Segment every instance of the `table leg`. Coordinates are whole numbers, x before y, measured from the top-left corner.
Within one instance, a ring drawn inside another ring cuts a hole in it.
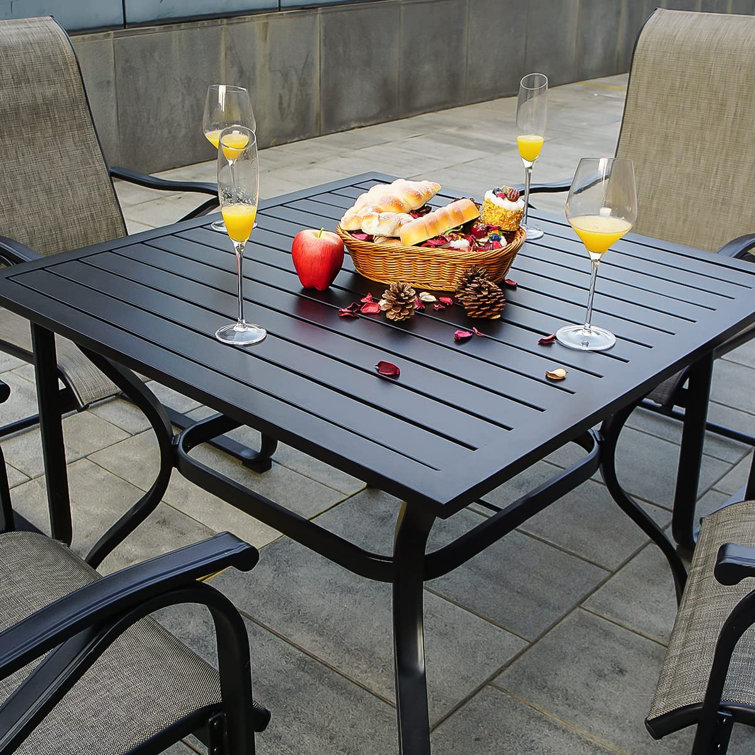
[[[602,424],[601,431],[603,438],[600,467],[603,479],[610,494],[619,506],[651,539],[661,549],[669,564],[674,579],[677,601],[680,601],[687,576],[685,567],[672,543],[663,531],[636,501],[626,493],[618,480],[615,467],[615,454],[618,438],[625,422],[636,406],[631,405],[621,410]]]
[[[48,504],[52,537],[70,545],[72,540],[72,526],[65,451],[62,427],[62,414],[59,398],[57,361],[54,334],[38,325],[31,324],[31,334],[35,363],[35,375]]]
[[[430,755],[429,722],[424,652],[423,621],[423,595],[425,546],[435,517],[416,507],[404,503],[397,521],[394,546],[395,572],[393,584],[393,607],[394,653],[400,755]]]
[[[713,363],[712,356],[708,355],[696,363],[690,371],[689,375],[684,418],[683,422],[672,517],[672,534],[682,553],[690,557],[695,546],[695,515],[697,495],[701,467]]]

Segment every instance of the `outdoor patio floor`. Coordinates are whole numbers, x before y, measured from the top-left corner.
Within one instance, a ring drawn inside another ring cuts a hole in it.
[[[435,755],[521,753],[687,753],[692,739],[690,730],[654,743],[643,725],[676,611],[671,576],[660,553],[621,512],[596,477],[455,572],[426,584],[426,640],[433,747]],[[390,587],[359,579],[174,475],[162,505],[102,566],[107,572],[228,529],[261,549],[260,564],[249,575],[228,571],[211,580],[244,612],[249,630],[256,697],[274,712],[270,728],[256,739],[262,755],[388,755],[397,751],[390,616]],[[523,174],[515,143],[514,97],[420,116],[264,150],[260,155],[262,195],[272,196],[369,170],[433,180],[477,196],[495,184],[520,182]],[[75,549],[82,551],[151,484],[156,468],[156,445],[141,412],[122,400],[112,400],[63,421],[75,520]],[[276,500],[371,549],[389,551],[398,501],[285,445],[278,448],[272,470],[257,476],[217,451],[202,452],[218,468]],[[622,114],[626,75],[557,87],[550,92],[549,136],[534,172],[535,182],[571,177],[579,157],[613,154]],[[668,523],[678,451],[679,423],[638,410],[622,436],[618,464],[624,484],[664,526]],[[754,426],[755,345],[754,341],[716,364],[710,411],[712,419],[751,433]],[[44,483],[39,431],[34,429],[3,441],[15,508],[39,526],[45,527]],[[706,513],[721,504],[744,483],[752,455],[745,445],[709,436],[702,469],[699,510]],[[172,222],[197,203],[194,198],[117,185],[131,232]],[[36,411],[33,367],[2,354],[0,377],[13,387],[12,397],[0,410],[2,423]],[[214,657],[210,618],[198,609],[164,611],[161,621],[203,656]],[[569,463],[569,449],[556,453],[487,497],[500,503],[509,500]],[[435,543],[474,525],[484,513],[472,507],[435,528]],[[152,383],[161,401],[200,417],[207,411],[197,403]],[[169,177],[214,181],[214,160],[165,173]],[[755,752],[755,733],[737,726],[730,753]],[[534,204],[562,213],[564,197],[551,196]],[[236,433],[254,445],[259,435],[249,430]],[[194,743],[172,747],[170,753],[191,753]],[[253,236],[248,259],[254,264]]]

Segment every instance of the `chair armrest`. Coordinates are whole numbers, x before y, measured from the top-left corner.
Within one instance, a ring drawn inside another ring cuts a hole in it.
[[[721,546],[718,552],[714,569],[714,574],[718,582],[724,585],[733,585],[737,584],[747,577],[755,577],[755,547],[729,543]]]
[[[149,175],[137,172],[122,167],[112,166],[109,168],[110,176],[152,189],[202,193],[214,196],[217,196],[217,185],[213,183],[178,181],[159,178]]]
[[[4,678],[87,627],[100,623],[134,607],[151,598],[231,566],[243,571],[249,571],[257,562],[259,555],[256,549],[228,532],[224,532],[207,539],[121,570],[88,584],[39,610],[0,634],[0,679]]]
[[[39,259],[42,255],[17,241],[0,235],[0,262],[3,262],[7,265],[17,264],[33,260]]]
[[[728,257],[741,258],[745,258],[750,254],[755,253],[755,234],[746,234],[730,241],[717,250],[717,253]]]

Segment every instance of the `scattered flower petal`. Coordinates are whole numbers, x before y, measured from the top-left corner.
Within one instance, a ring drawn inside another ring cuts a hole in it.
[[[475,327],[472,328],[474,335],[481,337],[485,337],[485,334],[481,332]]]
[[[347,306],[338,310],[339,317],[346,318],[354,318],[358,316],[358,310],[354,308],[354,304]]]
[[[362,232],[352,231],[348,233],[350,233],[352,237],[358,240],[363,241],[367,241],[373,237],[368,234]]]
[[[563,368],[557,368],[557,369],[545,371],[546,378],[555,381],[563,380],[567,374],[567,370]]]
[[[371,293],[367,293],[360,301],[364,303],[368,303],[374,301],[373,297]]]
[[[380,312],[381,308],[379,303],[375,301],[365,302],[361,307],[360,310],[363,314],[376,314]]]
[[[400,371],[399,367],[392,363],[387,361],[381,360],[374,366],[379,374],[388,377],[397,377],[400,375]]]
[[[445,309],[446,305],[439,302],[437,302],[433,304],[433,309],[437,311],[441,311]]]
[[[425,309],[425,305],[419,297],[418,296],[415,300],[415,310],[421,311]]]
[[[553,333],[549,335],[542,337],[538,340],[538,344],[543,345],[550,345],[554,343],[556,339],[556,335],[557,334]]]
[[[504,284],[508,287],[514,289],[516,289],[518,284],[517,283],[517,282],[512,279],[505,279]]]
[[[461,330],[456,330],[454,333],[454,341],[459,342],[465,341],[472,337],[473,333],[469,331]]]
[[[433,295],[428,292],[420,292],[419,297],[421,301],[429,303],[436,302],[437,298]]]
[[[453,299],[450,297],[439,297],[439,302],[447,306],[452,306],[454,303]]]

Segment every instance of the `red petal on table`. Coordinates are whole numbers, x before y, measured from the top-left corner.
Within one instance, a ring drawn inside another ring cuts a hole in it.
[[[437,311],[441,311],[445,309],[446,305],[439,302],[437,302],[433,304],[433,309]]]
[[[352,317],[352,318],[357,317],[358,313],[358,306],[356,302],[353,303],[343,308],[339,308],[338,313],[339,317],[347,318]]]
[[[473,336],[472,332],[461,330],[456,330],[454,333],[454,340],[457,342],[465,341]]]
[[[372,302],[374,301],[373,297],[371,293],[367,293],[360,301],[366,303]]]
[[[360,311],[365,314],[378,314],[381,310],[379,303],[374,301],[370,301],[362,304]]]
[[[381,375],[389,377],[397,377],[400,375],[400,371],[399,367],[392,363],[387,361],[381,360],[375,365],[376,371]]]
[[[452,298],[450,297],[439,297],[439,302],[447,306],[452,306],[454,302]]]
[[[508,287],[514,289],[516,289],[518,284],[517,283],[517,282],[512,279],[505,279],[504,284]]]
[[[473,331],[474,335],[481,337],[485,337],[485,334],[481,332],[475,327],[473,327]]]
[[[556,339],[556,335],[557,334],[553,333],[547,336],[542,337],[537,341],[541,345],[550,345],[554,343]]]
[[[362,232],[358,232],[352,231],[350,233],[352,237],[358,240],[362,241],[366,241],[370,239],[370,235]]]
[[[421,311],[425,309],[425,305],[419,297],[418,296],[415,300],[415,310],[417,310]]]

